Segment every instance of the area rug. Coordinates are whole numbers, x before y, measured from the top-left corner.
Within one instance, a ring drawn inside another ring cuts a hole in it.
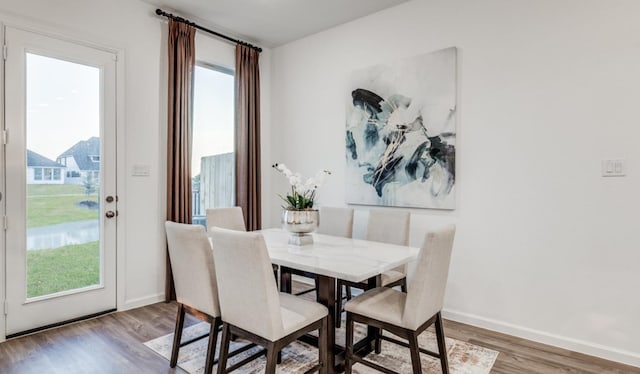
[[[489,373],[498,355],[496,351],[450,338],[446,338],[450,370],[454,374],[485,374]],[[282,362],[277,367],[277,373],[302,373],[314,366],[317,362],[319,352],[316,348],[301,342],[294,342],[282,351]],[[409,349],[382,340],[382,353],[378,355],[373,353],[369,354],[366,358],[400,373],[412,373]],[[179,353],[178,366],[191,374],[198,374],[203,373],[208,339],[205,338],[181,348]],[[168,360],[170,356],[173,339],[173,333],[143,343],[149,348]],[[207,334],[209,330],[209,323],[202,322],[184,329],[182,337],[183,341],[199,336]],[[236,370],[237,373],[251,374],[264,372],[266,360],[263,356]],[[436,359],[421,353],[423,373],[441,373],[440,362]],[[419,337],[420,347],[437,352],[436,338],[434,333],[430,328]],[[256,347],[228,360],[229,366],[259,351],[261,347]],[[353,369],[353,374],[373,374],[378,372],[360,364],[354,364]],[[357,325],[355,331],[356,340],[361,339],[366,333],[366,327],[362,325]],[[344,341],[344,327],[336,331],[336,342],[342,345]],[[246,342],[240,340],[231,343],[231,351],[246,344]]]

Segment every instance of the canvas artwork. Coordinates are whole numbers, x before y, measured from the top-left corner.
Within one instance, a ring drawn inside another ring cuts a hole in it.
[[[457,48],[452,47],[385,65],[379,65],[354,72],[350,84],[346,123],[346,161],[347,199],[349,203],[386,206],[449,209],[455,209],[456,93]]]

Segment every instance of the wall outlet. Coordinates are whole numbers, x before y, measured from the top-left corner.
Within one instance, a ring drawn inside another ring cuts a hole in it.
[[[622,159],[618,159],[614,160],[602,160],[601,164],[602,166],[602,177],[622,177],[626,176],[626,160]]]

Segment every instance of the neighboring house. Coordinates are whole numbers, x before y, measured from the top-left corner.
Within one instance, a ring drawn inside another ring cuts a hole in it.
[[[97,137],[92,137],[87,140],[80,141],[57,157],[57,162],[66,166],[66,184],[82,184],[89,179],[98,184],[100,173],[100,139]]]
[[[27,150],[27,184],[65,184],[65,166],[35,152]]]

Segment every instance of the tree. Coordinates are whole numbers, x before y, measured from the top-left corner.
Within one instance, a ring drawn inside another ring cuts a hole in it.
[[[96,188],[92,172],[88,172],[86,177],[83,182],[83,183],[85,190],[85,194],[88,196],[96,192]]]

